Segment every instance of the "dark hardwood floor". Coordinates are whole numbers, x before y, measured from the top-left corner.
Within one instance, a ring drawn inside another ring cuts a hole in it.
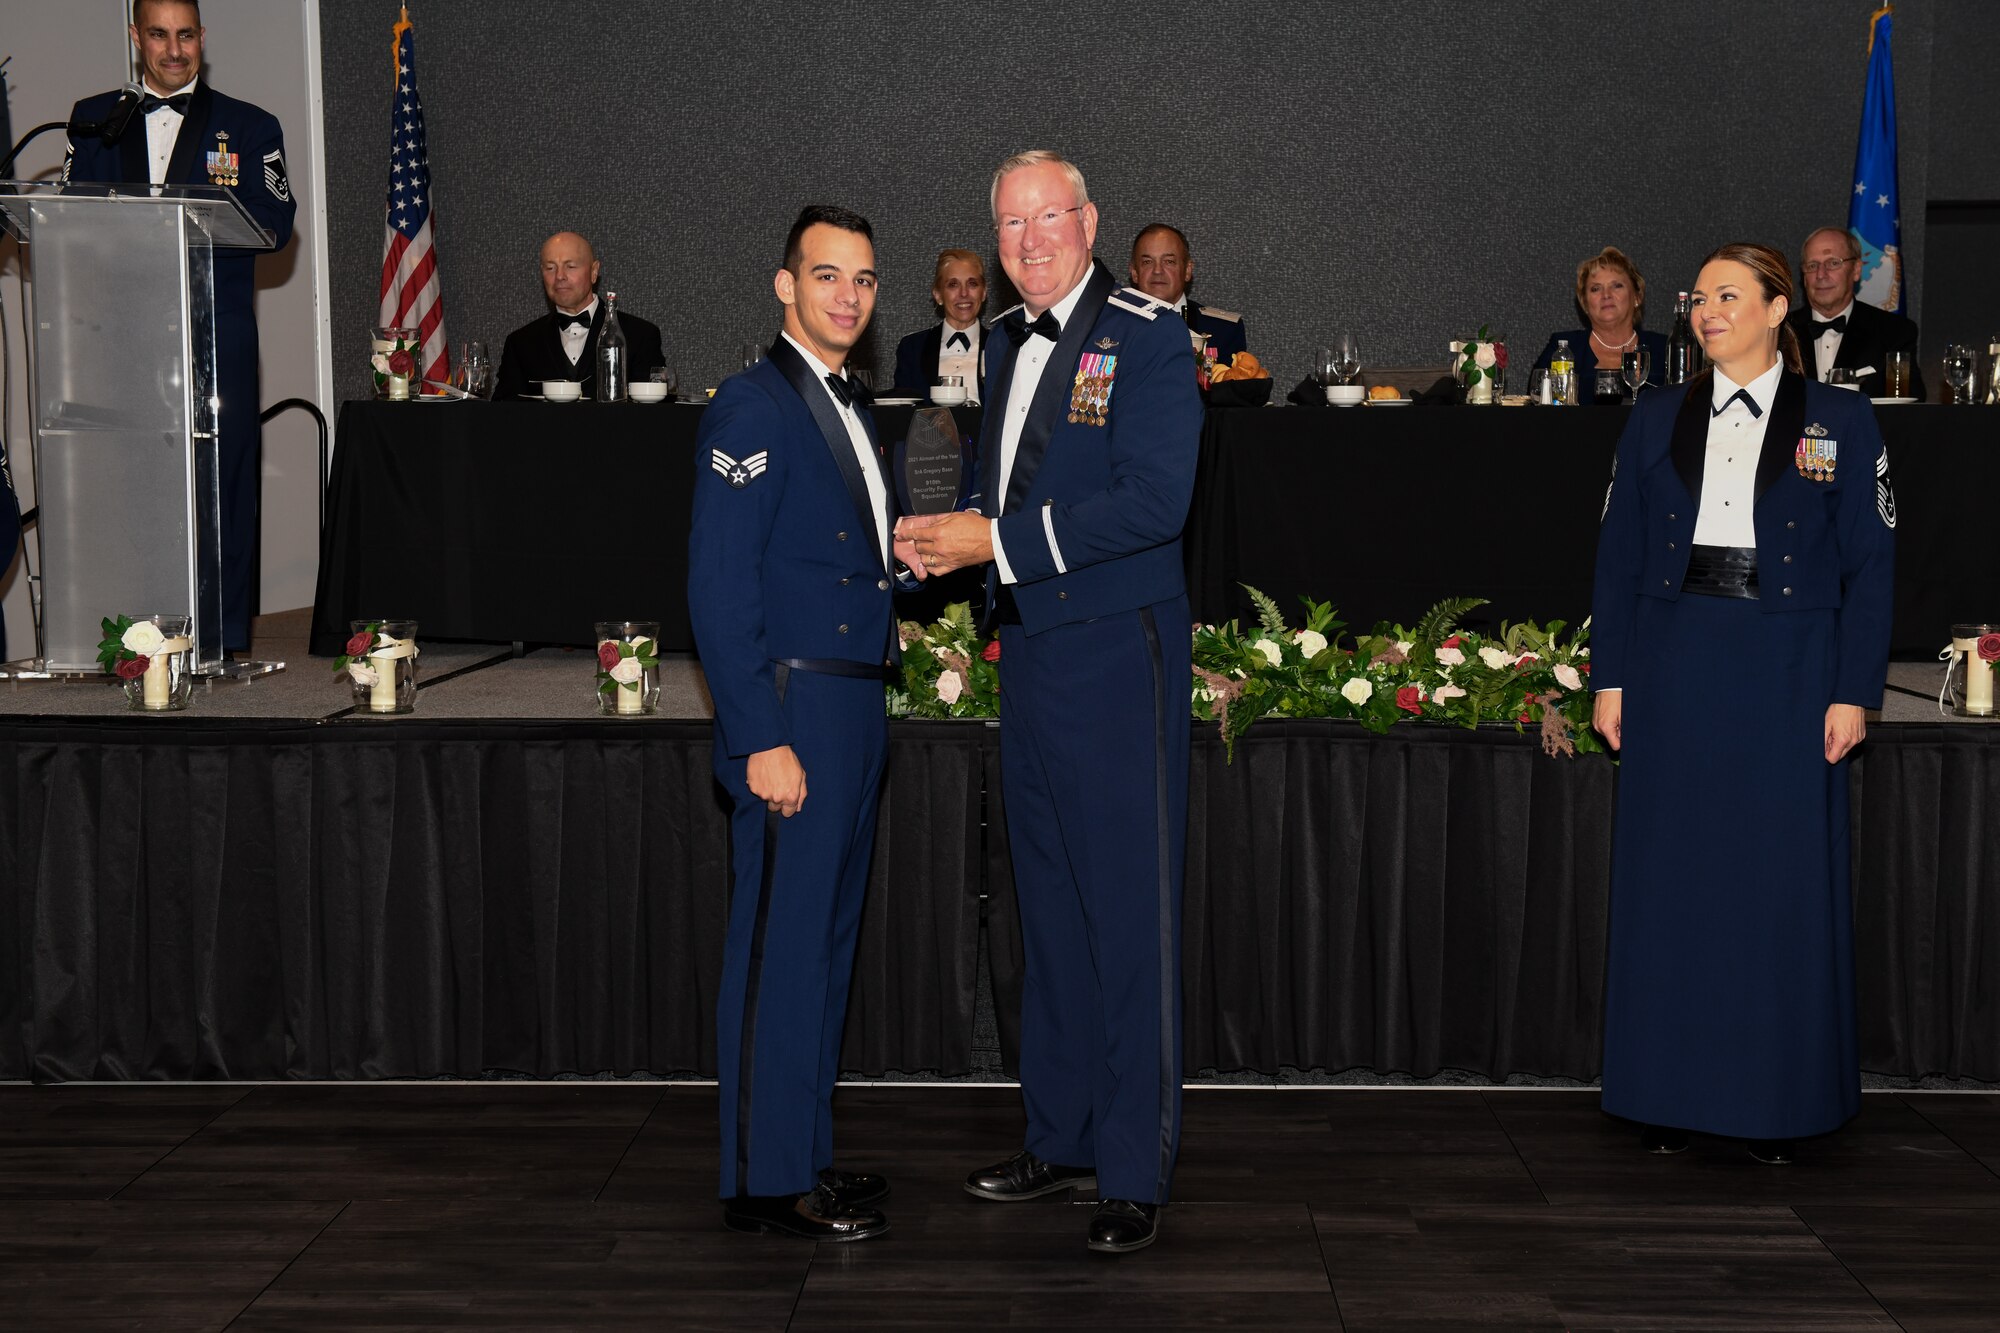
[[[727,1329],[1319,1327],[1357,1329],[1980,1329],[2000,1326],[2000,1094],[1874,1093],[1844,1132],[1807,1145],[1791,1168],[1759,1166],[1736,1143],[1700,1137],[1678,1158],[1640,1154],[1632,1127],[1604,1116],[1590,1091],[1191,1089],[1174,1205],[1153,1250],[1113,1260],[1084,1251],[1089,1199],[1059,1197],[1015,1205],[983,1204],[961,1193],[962,1175],[1017,1145],[1023,1122],[1013,1089],[926,1085],[844,1088],[836,1103],[842,1163],[892,1175],[891,1236],[871,1243],[829,1247],[725,1232],[718,1221],[713,1088],[633,1083],[0,1087],[0,1329]]]

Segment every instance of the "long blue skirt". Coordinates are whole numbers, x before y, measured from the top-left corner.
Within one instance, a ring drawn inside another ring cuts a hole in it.
[[[1749,1139],[1799,1138],[1834,1130],[1860,1109],[1855,1028],[1847,764],[1827,764],[1822,741],[1835,670],[1837,611],[1765,614],[1754,601],[1687,595],[1675,602],[1642,597],[1623,705],[1623,743],[1613,856],[1602,1091],[1604,1110],[1638,1121]]]

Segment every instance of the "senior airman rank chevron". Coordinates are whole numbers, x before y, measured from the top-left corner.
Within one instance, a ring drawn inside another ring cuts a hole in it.
[[[739,461],[718,449],[712,449],[711,467],[734,488],[742,489],[752,480],[764,473],[768,464],[768,450],[760,451]]]
[[[1816,423],[1808,427],[1798,443],[1795,453],[1795,465],[1800,474],[1810,480],[1829,482],[1834,479],[1838,443],[1836,439],[1826,438],[1826,427]]]

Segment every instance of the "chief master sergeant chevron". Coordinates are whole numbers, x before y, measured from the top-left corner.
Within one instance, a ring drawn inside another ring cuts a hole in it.
[[[1000,625],[1002,786],[1025,948],[1019,1069],[1028,1123],[1024,1150],[966,1179],[973,1195],[1004,1202],[1094,1186],[1101,1200],[1088,1228],[1088,1248],[1118,1254],[1153,1242],[1177,1155],[1181,1115],[1180,929],[1189,753],[1190,625],[1180,539],[1193,488],[1202,415],[1188,333],[1170,306],[1116,282],[1091,254],[1099,218],[1078,168],[1052,152],[1011,157],[994,174],[991,201],[1002,265],[1025,305],[1005,314],[987,372],[985,437],[979,471],[985,513],[903,521],[931,573],[989,560],[989,602]]]

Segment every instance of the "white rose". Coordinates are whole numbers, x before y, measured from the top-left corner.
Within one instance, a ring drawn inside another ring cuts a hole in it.
[[[1465,696],[1466,691],[1458,686],[1446,684],[1437,688],[1431,696],[1432,700],[1441,702],[1446,700]]]
[[[636,656],[622,659],[607,672],[611,679],[621,685],[639,682],[643,676],[643,669]]]
[[[1374,685],[1364,677],[1352,677],[1341,687],[1340,694],[1351,704],[1358,708],[1366,704],[1374,692]]]
[[[944,703],[951,704],[957,702],[962,695],[965,681],[956,670],[947,670],[941,673],[936,686],[936,694]]]
[[[149,621],[140,621],[127,628],[121,636],[121,643],[124,648],[138,655],[152,657],[165,641],[165,636],[157,625]]]
[[[1301,630],[1295,634],[1294,641],[1299,647],[1303,655],[1309,660],[1326,649],[1328,645],[1325,637],[1317,632],[1308,630]]]
[[[375,373],[386,376],[390,373],[387,354],[378,352],[371,356],[371,367]]]
[[[363,661],[351,661],[347,669],[354,684],[371,688],[377,684],[379,678],[377,670]]]
[[[1263,654],[1271,666],[1276,667],[1282,665],[1282,649],[1277,643],[1268,638],[1260,638],[1251,645],[1253,649]]]
[[[1489,645],[1481,647],[1478,651],[1481,659],[1488,668],[1496,670],[1502,669],[1510,665],[1513,660],[1504,650]]]
[[[1580,690],[1583,684],[1580,675],[1574,667],[1567,664],[1560,664],[1554,668],[1554,674],[1557,680],[1565,689],[1573,691]]]
[[[1459,648],[1441,647],[1435,653],[1435,660],[1441,665],[1452,666],[1461,664],[1466,660],[1463,653]]]
[[[1494,366],[1497,358],[1493,343],[1483,342],[1477,345],[1473,358],[1475,365],[1482,369],[1488,369]]]

